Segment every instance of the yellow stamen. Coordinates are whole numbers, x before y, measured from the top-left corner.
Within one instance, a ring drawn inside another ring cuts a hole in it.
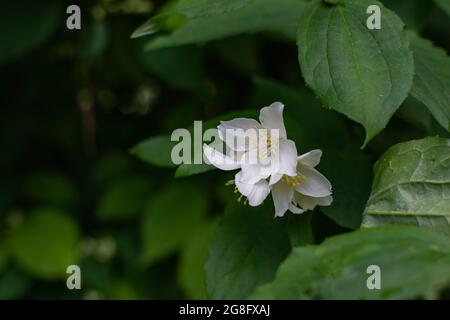
[[[230,180],[226,182],[225,185],[225,186],[234,185],[235,184],[234,180]]]
[[[292,187],[295,187],[301,184],[302,181],[306,179],[306,176],[300,174],[296,176],[283,176],[282,181],[288,185]]]

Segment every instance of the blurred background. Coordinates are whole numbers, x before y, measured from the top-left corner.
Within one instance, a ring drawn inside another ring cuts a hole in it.
[[[81,30],[67,30],[66,25],[68,1],[22,1],[2,1],[0,9],[0,299],[151,299],[206,298],[203,267],[207,252],[207,244],[227,203],[235,199],[231,189],[224,186],[226,174],[213,172],[187,178],[174,178],[174,168],[148,164],[129,152],[138,143],[150,137],[171,133],[175,128],[188,127],[196,120],[206,120],[234,110],[259,108],[272,102],[280,96],[279,83],[304,91],[304,103],[313,105],[318,103],[304,86],[298,66],[296,46],[282,35],[273,33],[237,36],[201,45],[191,45],[148,52],[143,49],[149,38],[130,39],[130,35],[151,16],[170,3],[166,1],[138,0],[95,0],[77,2],[81,9]],[[393,143],[437,133],[444,134],[427,111],[417,107],[417,101],[407,100],[382,134],[375,139],[364,152],[372,162]],[[396,10],[410,28],[416,29],[450,52],[450,37],[447,16],[427,1],[404,1],[386,0],[384,4]],[[313,226],[318,225],[316,241],[345,230],[317,209],[313,217]],[[80,265],[82,272],[82,290],[67,290],[66,285],[66,267],[72,264]],[[358,125],[340,116],[354,140],[363,141],[363,131]],[[284,103],[297,100],[288,91],[283,91]],[[165,215],[182,222],[175,228]]]

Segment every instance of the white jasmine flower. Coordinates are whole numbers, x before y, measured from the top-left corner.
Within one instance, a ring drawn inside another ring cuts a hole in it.
[[[218,127],[219,136],[229,149],[228,153],[222,153],[210,146],[204,145],[204,153],[209,162],[221,170],[229,170],[242,169],[235,175],[235,179],[226,183],[235,185],[235,192],[241,194],[238,201],[245,197],[244,203],[253,206],[259,206],[271,192],[275,208],[275,216],[282,217],[288,209],[293,213],[298,214],[314,209],[317,205],[326,206],[330,205],[332,201],[331,183],[320,173],[315,168],[319,162],[322,154],[322,150],[314,150],[297,157],[297,150],[293,141],[287,139],[287,137],[282,115],[284,106],[278,101],[269,106],[262,108],[260,113],[259,122],[253,119],[239,118],[229,121],[222,122]],[[258,135],[254,132],[266,132],[270,129],[270,134]],[[254,158],[257,162],[251,162]]]
[[[290,176],[284,175],[275,183],[271,185],[267,179],[262,179],[255,183],[247,183],[242,181],[242,173],[241,171],[236,174],[235,179],[226,184],[236,184],[235,192],[240,192],[241,196],[238,200],[243,196],[247,198],[244,203],[248,203],[252,206],[257,206],[261,204],[271,192],[275,208],[275,216],[281,217],[288,210],[295,214],[299,214],[309,210],[313,210],[317,205],[326,206],[330,205],[333,199],[331,195],[332,191],[331,183],[321,174],[314,167],[318,165],[322,154],[322,150],[313,150],[298,157],[297,161],[296,176]]]
[[[314,167],[319,163],[322,154],[322,150],[314,150],[298,157],[297,170],[296,176],[288,176],[284,175],[278,182],[270,186],[275,209],[275,216],[283,216],[287,210],[295,214],[299,214],[309,210],[313,210],[317,205],[326,206],[332,204],[332,187],[330,182],[320,173]]]
[[[203,146],[205,156],[211,164],[222,170],[230,170],[241,169],[240,176],[235,180],[243,183],[255,185],[262,179],[270,178],[272,184],[277,182],[283,176],[296,176],[297,154],[297,150],[294,142],[287,139],[286,131],[283,119],[283,113],[284,105],[278,101],[269,106],[262,108],[260,112],[259,122],[253,119],[241,118],[237,118],[230,121],[223,121],[218,127],[219,137],[231,151],[231,155],[224,154],[213,148],[207,145]]]

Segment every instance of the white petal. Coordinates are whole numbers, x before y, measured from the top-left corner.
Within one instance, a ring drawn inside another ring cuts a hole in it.
[[[279,148],[275,150],[271,157],[272,167],[272,173],[276,173],[291,176],[297,176],[297,150],[294,142],[290,140],[286,140],[282,139],[279,144]]]
[[[295,214],[300,214],[306,211],[307,210],[304,210],[298,207],[291,203],[289,205],[289,211],[290,211]]]
[[[296,191],[308,196],[317,197],[324,197],[332,194],[331,183],[320,173],[315,169],[311,167],[299,164],[298,167],[298,171],[301,178],[300,184],[295,187]]]
[[[241,165],[242,173],[241,181],[253,184],[259,181],[259,180],[268,178],[270,175],[270,167],[260,166],[262,165],[256,164],[248,164],[244,162],[243,161]]]
[[[269,185],[272,185],[278,182],[279,182],[279,181],[283,176],[283,174],[281,174],[275,173],[270,176]]]
[[[270,192],[269,186],[266,180],[261,180],[254,184],[245,183],[241,181],[241,172],[238,172],[235,177],[235,182],[236,186],[241,194],[247,197],[250,206],[257,206],[261,204],[266,198]]]
[[[309,151],[309,152],[299,156],[298,158],[298,162],[302,163],[301,164],[313,167],[317,166],[320,162],[321,156],[322,156],[322,152],[320,149],[316,149],[316,150]]]
[[[250,133],[249,129],[255,129],[255,139],[257,139],[257,129],[263,128],[256,120],[247,118],[237,118],[229,121],[221,121],[221,123],[218,127],[219,135],[220,139],[226,143],[232,150],[241,151],[248,150],[248,140],[245,133]]]
[[[280,217],[284,215],[289,208],[290,203],[292,202],[293,198],[294,189],[286,184],[280,181],[272,186],[272,196],[275,208],[275,215]]]
[[[241,180],[247,183],[255,183],[260,180],[268,178],[272,174],[270,163],[267,165],[261,164],[258,159],[256,151],[252,150],[243,154],[240,161],[241,164],[242,174]]]
[[[241,167],[240,163],[238,160],[226,155],[225,155],[217,150],[205,144],[203,146],[203,151],[208,161],[214,166],[222,170],[233,170],[237,169]]]
[[[299,193],[295,193],[294,198],[298,205],[302,207],[303,209],[308,210],[313,210],[317,205],[324,206],[328,206],[332,203],[333,199],[332,196],[318,197],[313,197],[304,195]]]
[[[268,106],[261,109],[259,118],[261,123],[264,128],[271,129],[279,129],[279,138],[286,138],[286,130],[284,124],[283,117],[283,113],[284,105],[279,102],[275,102]]]

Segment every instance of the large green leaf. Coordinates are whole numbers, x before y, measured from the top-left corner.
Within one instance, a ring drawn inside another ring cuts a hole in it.
[[[450,131],[450,59],[444,50],[433,46],[432,42],[422,38],[410,31],[411,47],[414,55],[415,69],[414,83],[411,92],[412,95],[427,106],[435,118],[446,130]]]
[[[189,237],[182,247],[178,271],[179,283],[189,299],[206,299],[207,297],[206,293],[205,272],[204,267],[208,253],[208,247],[217,225],[216,221],[212,222],[206,222],[199,225]]]
[[[309,4],[308,9],[302,10],[297,40],[300,64],[305,81],[315,92],[326,106],[342,113],[365,127],[366,135],[364,145],[385,127],[393,114],[408,94],[412,85],[414,65],[407,35],[403,30],[403,23],[393,12],[387,9],[379,2],[370,0],[337,0],[335,5],[328,5],[322,0],[314,0]],[[369,5],[379,5],[381,9],[381,30],[369,30],[366,25],[367,16],[366,11]]]
[[[450,236],[450,140],[434,137],[420,140],[416,140],[398,144],[390,148],[377,162],[374,169],[375,174],[372,192],[367,204],[362,225],[364,227],[372,227],[387,224],[411,224],[425,227],[441,232]]]
[[[280,32],[294,39],[297,28],[299,12],[303,9],[304,5],[303,1],[295,0],[279,0],[275,3],[271,0],[232,0],[199,1],[193,0],[178,2],[171,12],[152,19],[133,33],[133,37],[137,37],[151,33],[158,29],[161,24],[170,19],[179,21],[176,29],[168,35],[162,35],[149,42],[146,48],[151,49],[209,41],[244,33],[252,33],[262,31],[273,31]]]
[[[32,213],[15,231],[11,240],[11,252],[20,267],[39,278],[49,279],[62,278],[66,276],[66,270],[68,266],[78,263],[78,247],[79,231],[76,224],[66,215],[60,212],[50,209],[42,209]]]
[[[142,242],[141,263],[147,265],[175,251],[196,228],[201,222],[207,210],[206,201],[203,191],[194,184],[185,182],[173,183],[164,189],[150,201],[144,214],[140,230]]]
[[[27,1],[25,4],[14,1],[3,2],[0,6],[0,39],[2,39],[0,43],[0,64],[10,59],[17,58],[45,42],[57,26],[60,15],[63,11],[58,1],[51,1],[45,4],[45,10],[42,10],[42,3],[35,1]]]
[[[279,263],[286,257],[290,249],[290,241],[282,219],[274,219],[273,204],[251,207],[240,204],[232,204],[227,208],[226,213],[217,230],[209,247],[208,259],[205,267],[207,290],[211,299],[242,299],[247,297],[255,287],[272,280]]]
[[[250,297],[255,299],[402,299],[423,297],[428,298],[437,298],[442,290],[450,286],[450,244],[447,238],[424,229],[408,226],[386,226],[379,228],[359,230],[351,233],[337,236],[328,239],[320,245],[295,248],[289,257],[282,263],[273,282],[257,289]],[[380,278],[381,290],[368,290],[367,283],[369,276],[367,268],[372,265],[377,265],[380,269]]]
[[[369,195],[372,176],[371,171],[371,163],[365,153],[361,150],[356,142],[356,137],[351,135],[346,125],[347,119],[337,113],[321,108],[319,102],[310,91],[303,89],[295,89],[267,79],[256,79],[255,86],[256,104],[263,106],[278,100],[285,104],[285,117],[288,137],[296,142],[298,153],[304,153],[314,149],[322,149],[323,155],[318,170],[324,174],[332,183],[334,200],[331,206],[319,208],[338,225],[349,228],[359,228],[363,212]]]

